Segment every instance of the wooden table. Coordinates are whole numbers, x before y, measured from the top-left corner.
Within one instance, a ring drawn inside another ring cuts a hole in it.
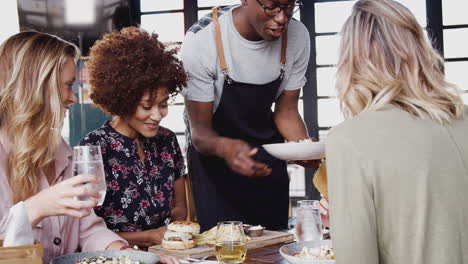
[[[288,262],[283,258],[279,252],[279,248],[284,245],[285,245],[283,242],[282,244],[278,244],[264,247],[250,250],[247,253],[246,260],[242,263],[245,264],[263,264],[267,263],[270,264],[274,263],[283,264],[288,264]],[[211,260],[216,260],[215,256],[208,259]]]

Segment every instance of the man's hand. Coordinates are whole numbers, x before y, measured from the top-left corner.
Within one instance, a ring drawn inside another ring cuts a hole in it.
[[[253,177],[257,177],[266,176],[271,173],[271,169],[267,165],[263,163],[257,162],[250,157],[254,156],[258,150],[257,148],[253,148],[245,142],[241,140],[227,138],[223,138],[218,141],[219,154],[220,153],[222,158],[226,161],[229,167],[234,171],[240,174]]]

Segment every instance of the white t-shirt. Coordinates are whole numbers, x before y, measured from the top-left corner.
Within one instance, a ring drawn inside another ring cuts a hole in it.
[[[274,41],[250,41],[241,36],[235,27],[233,21],[232,10],[240,6],[236,5],[219,10],[219,20],[224,52],[229,75],[234,81],[256,84],[268,83],[279,77],[281,68],[280,60],[281,54],[281,38]],[[186,99],[201,102],[214,102],[213,111],[217,109],[221,96],[225,78],[221,71],[216,45],[214,28],[211,15],[208,14],[191,27],[186,35],[181,48],[181,59],[189,76],[187,86],[182,93]],[[287,53],[285,75],[278,92],[277,97],[285,90],[294,90],[302,88],[306,82],[305,73],[307,69],[310,52],[310,43],[309,34],[306,28],[301,22],[291,19],[288,29]]]

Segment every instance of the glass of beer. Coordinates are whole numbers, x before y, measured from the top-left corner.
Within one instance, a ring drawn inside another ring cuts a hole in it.
[[[223,264],[230,263],[242,263],[245,259],[247,251],[246,243],[246,239],[243,228],[242,222],[236,221],[225,221],[217,223],[217,228],[215,250],[216,257],[219,262]]]

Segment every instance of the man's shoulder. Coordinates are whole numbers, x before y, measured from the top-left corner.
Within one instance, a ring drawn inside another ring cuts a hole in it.
[[[295,19],[291,19],[291,20],[288,26],[288,37],[296,40],[295,42],[302,40],[302,42],[305,42],[309,37],[309,32],[306,27],[303,23]]]
[[[204,16],[191,26],[187,32],[187,34],[189,33],[194,34],[198,34],[211,26],[212,28],[213,17],[213,13],[211,12]],[[220,8],[218,12],[218,19],[223,20],[225,16],[233,7],[234,6],[227,6],[229,7]]]

